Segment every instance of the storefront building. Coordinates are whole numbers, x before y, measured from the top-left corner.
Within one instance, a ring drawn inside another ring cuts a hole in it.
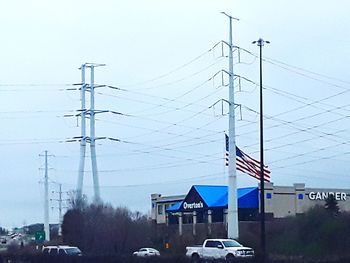
[[[228,190],[228,186],[200,185],[193,185],[187,194],[175,196],[162,196],[158,194],[151,195],[152,209],[152,220],[157,224],[178,224],[179,232],[181,235],[183,224],[192,224],[195,233],[195,225],[203,223],[208,224],[210,233],[210,225],[214,223],[221,223],[226,224],[227,220]],[[316,205],[324,205],[326,200],[329,195],[333,195],[338,203],[339,207],[341,211],[350,211],[350,189],[336,189],[306,188],[304,184],[295,184],[292,186],[276,186],[272,183],[265,183],[265,211],[267,219],[280,218],[301,214]],[[238,213],[239,221],[253,221],[258,220],[259,214],[260,194],[259,187],[249,187],[237,189],[238,207]]]

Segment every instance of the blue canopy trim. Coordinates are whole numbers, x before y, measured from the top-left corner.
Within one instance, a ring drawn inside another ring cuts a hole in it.
[[[182,201],[178,202],[173,205],[167,209],[166,208],[166,212],[175,212],[179,210],[182,204]]]
[[[167,209],[166,212],[172,212],[170,213],[179,212],[191,211],[203,209],[228,208],[228,186],[198,185],[193,185],[190,190],[186,196],[183,201],[178,202],[172,206]],[[238,208],[259,208],[258,191],[258,187],[249,187],[247,188],[241,188],[237,190],[238,198]]]

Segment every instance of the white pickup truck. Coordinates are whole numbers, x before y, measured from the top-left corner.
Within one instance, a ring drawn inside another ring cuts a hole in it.
[[[204,241],[203,245],[199,246],[194,246],[186,247],[186,256],[190,258],[193,263],[199,262],[203,260],[225,260],[228,262],[233,262],[237,259],[250,259],[254,257],[254,250],[251,248],[243,246],[236,241],[232,239],[208,239]]]

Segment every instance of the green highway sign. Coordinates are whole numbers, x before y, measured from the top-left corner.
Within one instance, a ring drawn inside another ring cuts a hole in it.
[[[44,242],[46,238],[45,231],[36,231],[35,234],[35,240],[38,242]]]

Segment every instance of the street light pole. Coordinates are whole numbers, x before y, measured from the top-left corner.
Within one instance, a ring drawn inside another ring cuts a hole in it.
[[[265,41],[261,38],[260,38],[256,41],[251,42],[258,45],[260,50],[260,210],[261,242],[262,258],[262,262],[265,262],[266,254],[266,243],[265,220],[265,191],[264,182],[265,184],[264,177],[264,161],[263,130],[263,96],[262,73],[262,48],[266,42],[267,44],[271,43],[269,41]]]

